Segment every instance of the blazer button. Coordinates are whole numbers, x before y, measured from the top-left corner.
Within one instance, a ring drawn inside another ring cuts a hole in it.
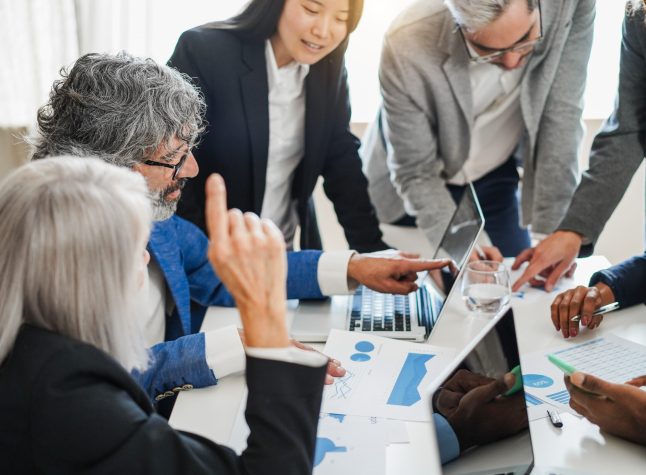
[[[160,394],[156,396],[155,397],[155,401],[159,401],[165,398],[166,397],[165,394]]]
[[[187,384],[183,385],[181,389],[184,390],[190,390],[194,388],[195,387],[191,384]]]
[[[171,397],[175,395],[176,394],[172,391],[171,390],[167,391],[164,394],[165,397]]]
[[[181,387],[176,387],[172,389],[173,393],[178,393],[183,390],[182,389]]]

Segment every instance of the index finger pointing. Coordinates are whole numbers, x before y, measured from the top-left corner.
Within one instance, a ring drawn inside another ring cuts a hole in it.
[[[534,252],[534,248],[527,248],[522,251],[516,258],[513,263],[511,268],[512,270],[516,270],[525,262],[531,260],[532,257]]]
[[[228,217],[226,205],[226,190],[223,178],[218,174],[211,174],[207,180],[206,185],[206,194],[205,215],[208,232],[210,240],[214,242],[221,243],[225,242],[228,234]]]
[[[452,261],[449,259],[419,259],[417,260],[405,260],[399,261],[400,267],[399,267],[402,273],[411,272],[417,272],[428,271],[443,268],[451,265]]]

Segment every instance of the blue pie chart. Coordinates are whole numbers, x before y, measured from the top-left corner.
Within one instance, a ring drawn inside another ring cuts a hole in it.
[[[368,341],[360,341],[355,345],[355,349],[360,352],[368,353],[373,351],[375,347],[374,344]]]
[[[553,379],[547,376],[539,374],[527,374],[522,376],[524,385],[528,387],[535,388],[546,388],[552,386],[554,383]]]
[[[365,353],[356,353],[352,355],[351,354],[350,358],[352,361],[359,362],[365,362],[370,360],[371,359],[370,355],[369,355]]]

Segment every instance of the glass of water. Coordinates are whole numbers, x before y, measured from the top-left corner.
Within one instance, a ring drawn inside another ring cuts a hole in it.
[[[479,260],[468,263],[462,281],[462,295],[469,310],[483,316],[492,316],[496,314],[510,302],[511,292],[509,271],[502,263],[486,260]]]

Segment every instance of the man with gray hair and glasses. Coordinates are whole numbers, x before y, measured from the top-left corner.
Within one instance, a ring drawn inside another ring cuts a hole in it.
[[[139,319],[148,343],[152,348],[152,363],[147,372],[135,375],[149,395],[159,401],[175,396],[179,391],[216,384],[218,379],[244,368],[244,349],[237,328],[230,327],[204,334],[198,333],[207,305],[234,306],[233,299],[213,270],[207,258],[207,236],[194,225],[174,215],[183,185],[199,171],[191,151],[203,129],[204,102],[196,89],[177,71],[148,59],[139,59],[123,53],[118,55],[89,54],[82,57],[54,84],[49,102],[38,111],[38,133],[31,139],[34,159],[57,155],[98,157],[108,162],[135,170],[145,177],[153,203],[154,223],[148,245],[151,258],[148,268],[148,282],[140,298]],[[323,253],[318,250],[288,253],[287,298],[317,298],[336,293],[346,293],[358,282],[381,292],[406,293],[415,290],[417,272],[443,267],[448,262],[404,258],[398,255],[390,258],[361,255],[351,252]],[[328,381],[345,373],[338,363],[332,360],[328,366]]]
[[[530,230],[537,239],[554,230],[562,218],[578,180],[578,149],[582,134],[581,120],[587,64],[591,47],[595,6],[593,0],[421,0],[408,8],[394,21],[384,40],[380,69],[380,79],[383,102],[377,121],[370,127],[362,153],[370,185],[370,194],[381,222],[420,227],[434,244],[438,242],[467,183],[473,183],[483,209],[486,230],[493,244],[506,256],[515,256],[530,246]],[[519,165],[523,166],[522,191],[520,205],[518,199]]]

